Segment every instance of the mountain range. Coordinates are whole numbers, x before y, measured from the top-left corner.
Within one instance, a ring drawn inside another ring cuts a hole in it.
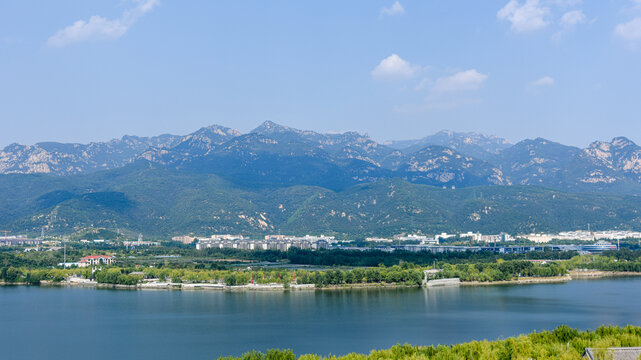
[[[12,144],[0,151],[0,174],[49,174],[59,176],[77,175],[119,168],[143,159],[167,168],[189,173],[213,174],[242,185],[269,186],[311,185],[340,190],[356,184],[395,178],[403,179],[413,183],[450,187],[521,184],[543,186],[565,191],[586,192],[594,191],[627,194],[641,194],[641,147],[623,137],[618,137],[609,142],[595,141],[584,149],[564,145],[540,138],[524,140],[514,144],[502,138],[475,133],[460,133],[445,131],[416,140],[391,141],[381,144],[360,133],[325,134],[296,129],[267,121],[245,135],[238,130],[216,125],[206,127],[186,136],[164,135],[153,137],[126,136],[120,139],[83,145],[46,142],[29,146]]]
[[[335,234],[339,236],[380,236],[412,231],[439,232],[471,231],[520,233],[539,231],[560,231],[585,227],[589,224],[595,229],[641,229],[641,148],[626,138],[618,137],[609,142],[594,142],[584,149],[564,145],[540,138],[526,140],[513,144],[497,137],[471,133],[442,132],[417,140],[379,143],[360,133],[325,134],[295,129],[267,121],[248,133],[216,125],[206,127],[186,136],[164,135],[153,137],[126,136],[121,139],[88,144],[39,143],[29,146],[14,144],[7,146],[0,155],[0,227],[14,232],[67,234],[89,227],[101,227],[157,236],[191,233],[198,235],[221,233],[261,234],[278,232]]]

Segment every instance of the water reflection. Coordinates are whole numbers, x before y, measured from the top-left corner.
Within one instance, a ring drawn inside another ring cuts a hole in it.
[[[94,359],[176,358],[211,359],[222,354],[239,354],[250,349],[291,348],[300,353],[342,354],[355,351],[362,352],[406,342],[423,345],[505,337],[543,329],[550,329],[562,323],[581,328],[594,328],[602,324],[641,325],[641,311],[635,300],[641,298],[641,278],[627,278],[598,281],[573,281],[567,284],[414,289],[368,289],[274,292],[156,291],[114,291],[68,288],[0,287],[0,343],[3,349],[3,358],[86,359],[86,354],[91,353]],[[73,349],[58,344],[74,343]],[[39,346],[31,346],[36,338]]]

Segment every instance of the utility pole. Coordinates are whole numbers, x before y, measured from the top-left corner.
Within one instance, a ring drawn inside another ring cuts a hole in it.
[[[3,232],[4,233],[4,237],[6,238],[8,233],[12,232],[8,230],[0,230],[0,232]]]
[[[63,268],[66,268],[66,237],[63,237]]]

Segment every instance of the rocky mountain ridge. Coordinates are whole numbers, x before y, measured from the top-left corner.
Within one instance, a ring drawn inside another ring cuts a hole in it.
[[[75,144],[48,142],[43,142],[32,145],[11,144],[0,151],[0,174],[20,173],[25,174],[39,173],[57,175],[73,175],[111,169],[121,167],[131,162],[149,148],[169,148],[174,146],[179,142],[180,136],[166,134],[152,137],[124,136],[120,139],[114,139],[107,142],[96,142],[88,144]]]
[[[494,156],[513,145],[507,140],[496,136],[483,134],[472,132],[456,132],[444,130],[420,139],[410,140],[388,141],[383,144],[392,148],[400,150],[407,154],[411,154],[422,149],[428,145],[436,145],[448,147],[461,153],[484,160],[491,160]]]
[[[189,173],[215,174],[236,183],[259,186],[313,185],[339,190],[355,184],[393,178],[400,178],[415,183],[446,187],[461,187],[491,185],[538,185],[569,191],[598,191],[641,194],[641,147],[625,137],[618,137],[610,141],[595,141],[584,149],[564,145],[540,138],[524,140],[513,145],[501,138],[474,133],[459,133],[444,131],[418,140],[378,143],[367,136],[354,132],[326,134],[292,128],[267,121],[247,134],[224,126],[212,125],[185,136],[165,135],[154,137],[128,136],[102,143],[80,144],[40,143],[30,146],[13,144],[0,151],[0,173],[43,174],[66,176],[119,168],[142,159],[166,168]]]

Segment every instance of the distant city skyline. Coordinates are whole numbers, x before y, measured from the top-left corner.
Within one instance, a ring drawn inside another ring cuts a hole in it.
[[[512,142],[539,137],[583,148],[593,141],[623,136],[641,144],[641,8],[641,0],[594,2],[575,0],[495,0],[479,2],[394,1],[310,2],[226,2],[150,0],[95,1],[65,0],[53,3],[8,2],[0,3],[0,116],[3,126],[0,149],[12,143],[32,144],[45,141],[86,143],[133,135],[187,134],[214,123],[247,132],[267,120],[295,128],[324,132],[356,131],[370,135],[376,141],[415,139],[443,130],[481,133],[503,137]]]

